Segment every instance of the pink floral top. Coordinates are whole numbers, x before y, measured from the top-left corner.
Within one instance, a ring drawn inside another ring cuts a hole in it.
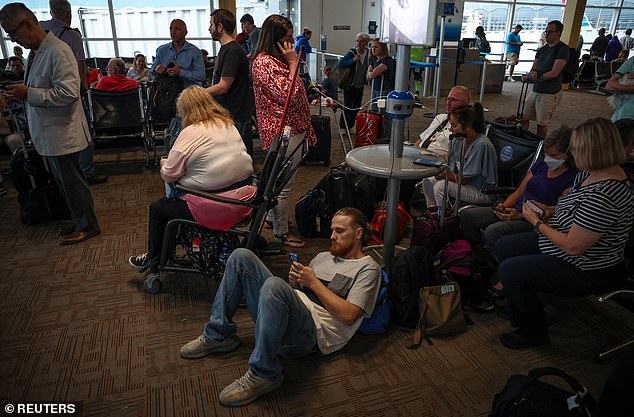
[[[259,132],[262,143],[263,149],[268,149],[273,138],[278,132],[280,120],[282,116],[285,104],[291,85],[290,70],[286,64],[269,55],[262,53],[254,59],[252,66],[252,75]],[[294,89],[285,121],[285,125],[291,125],[291,135],[296,135],[305,132],[309,146],[313,146],[316,142],[316,137],[311,124],[311,115],[307,96],[302,81],[298,78],[295,82]]]

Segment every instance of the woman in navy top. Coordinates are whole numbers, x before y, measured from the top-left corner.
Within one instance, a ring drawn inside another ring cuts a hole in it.
[[[599,293],[624,283],[627,272],[624,257],[624,250],[632,224],[632,212],[634,205],[631,187],[626,174],[620,166],[625,160],[622,143],[616,128],[608,119],[596,118],[585,122],[574,130],[571,141],[571,152],[578,167],[583,171],[578,174],[568,194],[561,197],[552,216],[542,218],[525,203],[522,208],[523,217],[533,226],[534,232],[511,235],[500,239],[496,246],[496,253],[500,261],[499,274],[507,296],[511,323],[517,330],[500,335],[500,341],[506,348],[522,349],[545,344],[549,340],[545,313],[538,297],[539,291],[563,296],[578,297]]]

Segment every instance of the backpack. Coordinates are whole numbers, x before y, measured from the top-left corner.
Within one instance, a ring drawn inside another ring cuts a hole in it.
[[[376,205],[374,189],[374,179],[367,175],[356,172],[344,164],[343,164],[330,171],[320,182],[318,187],[325,192],[328,214],[332,217],[337,210],[346,207],[353,207],[359,210],[368,218],[372,218]]]
[[[470,244],[465,239],[460,239],[448,244],[433,257],[433,274],[435,282],[456,281],[461,281],[471,276],[471,267],[475,260]]]
[[[166,74],[159,74],[154,81],[153,93],[151,99],[151,115],[154,119],[162,121],[170,121],[176,114],[176,100],[178,96],[184,88],[182,80],[178,77],[172,77]]]
[[[573,82],[577,73],[579,65],[579,54],[575,48],[569,47],[569,58],[566,65],[562,71],[562,83],[569,83]],[[564,43],[563,45],[567,47]]]
[[[389,275],[386,271],[381,270],[382,278],[381,287],[378,294],[373,313],[370,318],[364,318],[358,330],[358,333],[363,334],[374,335],[385,334],[389,328],[392,304],[388,294],[390,282]]]
[[[331,218],[328,214],[328,210],[325,192],[318,187],[315,187],[299,199],[295,206],[295,219],[299,231],[302,236],[309,237],[329,237],[330,231]]]
[[[390,281],[390,296],[392,303],[392,317],[394,322],[413,329],[419,321],[419,292],[421,287],[432,284],[433,277],[431,271],[431,259],[430,252],[424,247],[416,246],[405,250],[398,255],[394,260],[389,271]]]
[[[459,217],[451,215],[447,215],[444,220],[444,224],[442,229],[440,225],[440,218],[436,212],[429,210],[415,220],[412,233],[411,246],[423,246],[429,249],[431,253],[436,253],[449,243],[462,238],[462,234]]]
[[[590,412],[594,407],[594,400],[587,390],[576,379],[559,369],[551,367],[532,369],[527,376],[519,374],[511,375],[501,392],[495,395],[492,406],[492,411],[489,417],[505,417],[509,416],[522,417],[544,417],[557,416],[561,417],[590,416]],[[572,388],[572,392],[539,380],[546,375],[556,376],[563,380]]]

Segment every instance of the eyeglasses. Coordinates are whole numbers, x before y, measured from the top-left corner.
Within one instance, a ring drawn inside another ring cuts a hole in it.
[[[5,31],[9,38],[14,38],[15,35],[20,28],[25,22],[26,24],[26,20],[23,20],[18,24],[14,30],[10,31]]]
[[[552,33],[556,33],[559,31],[555,30],[545,30],[544,33],[548,35]]]

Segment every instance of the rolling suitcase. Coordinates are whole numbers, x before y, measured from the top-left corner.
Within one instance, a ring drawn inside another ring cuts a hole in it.
[[[311,115],[311,123],[315,132],[317,142],[314,146],[309,148],[307,156],[304,160],[310,162],[322,162],[326,166],[330,165],[331,143],[331,130],[330,117],[322,115],[321,101],[320,99],[319,115]]]
[[[22,224],[35,224],[55,220],[70,219],[70,212],[50,172],[46,159],[39,155],[33,147],[28,147],[24,145],[14,153],[10,162],[10,170],[9,177],[18,192],[18,201],[20,205],[20,219]]]
[[[383,116],[380,114],[368,112],[357,113],[355,125],[355,131],[354,148],[375,144],[378,138],[382,136]]]
[[[361,112],[357,114],[355,122],[355,135],[354,146],[355,148],[375,144],[379,138],[383,136],[384,116],[372,110],[365,112]],[[383,82],[381,82],[381,91],[383,86]],[[374,86],[374,78],[371,85]]]

